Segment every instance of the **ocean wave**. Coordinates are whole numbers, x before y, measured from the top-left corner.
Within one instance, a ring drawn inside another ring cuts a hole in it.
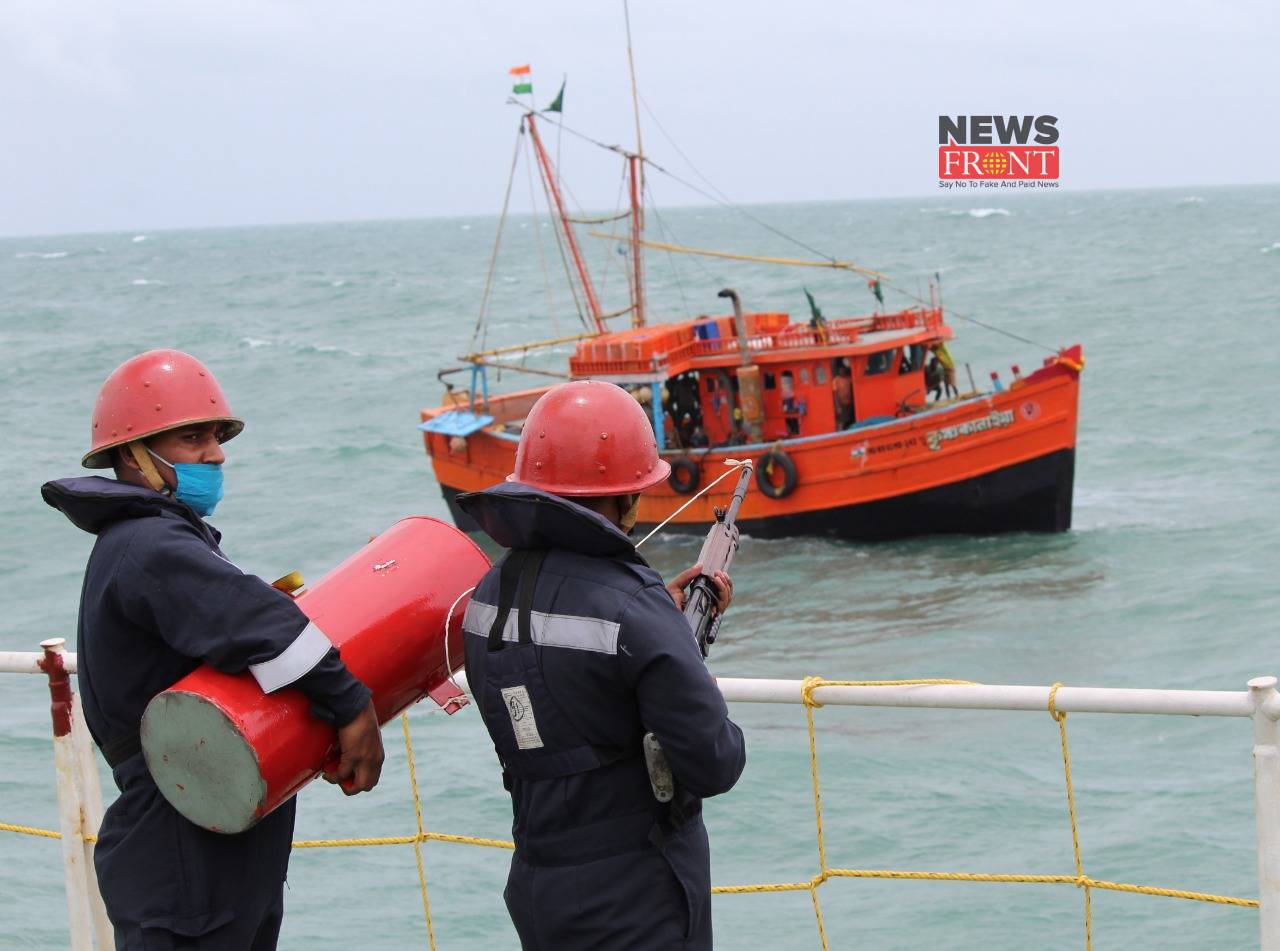
[[[331,281],[329,285],[336,288],[345,286],[348,282],[344,279],[338,279],[340,280]]]
[[[1267,247],[1260,248],[1260,253],[1269,253],[1273,251],[1280,251],[1280,240]]]
[[[288,340],[279,341],[249,336],[245,336],[239,339],[241,344],[252,349],[270,346],[283,346],[300,353],[341,354],[356,357],[364,357],[364,353],[333,345],[317,344],[309,342]]]
[[[164,283],[159,281],[142,278],[138,278],[130,282],[134,286],[139,286],[158,285]]]
[[[1002,208],[988,208],[956,209],[943,207],[919,208],[921,214],[934,214],[955,217],[970,217],[979,219],[994,216],[1007,216],[1011,214],[1009,210]]]
[[[135,235],[132,239],[132,243],[139,243],[144,242],[148,240],[148,236],[144,235]]]
[[[19,252],[14,255],[15,258],[20,259],[36,258],[39,259],[55,259],[67,257],[69,252],[65,251],[51,252],[32,252]]]
[[[1204,198],[1197,196],[1187,196],[1177,200],[1176,204],[1183,205],[1204,203]]]

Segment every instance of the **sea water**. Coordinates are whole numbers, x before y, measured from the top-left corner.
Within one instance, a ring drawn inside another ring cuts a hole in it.
[[[1277,287],[1280,282],[1280,187],[1046,193],[772,206],[750,212],[815,248],[892,274],[888,306],[928,297],[932,274],[955,331],[960,383],[1034,369],[1051,348],[1082,342],[1084,351],[1073,531],[1066,534],[922,538],[870,545],[820,539],[744,540],[735,568],[737,598],[710,661],[718,676],[863,679],[945,677],[988,682],[1241,690],[1250,676],[1280,672],[1277,583]],[[547,223],[527,217],[509,220],[483,328],[476,330],[497,219],[481,218],[3,239],[0,243],[0,395],[4,424],[0,454],[0,650],[29,650],[50,635],[74,639],[79,584],[91,540],[38,498],[43,480],[77,474],[96,388],[116,364],[144,348],[181,347],[210,364],[248,428],[227,449],[227,496],[213,519],[237,563],[270,579],[295,568],[313,580],[404,514],[448,515],[416,429],[419,408],[442,398],[436,374],[469,350],[581,330]],[[1057,727],[1048,714],[829,708],[816,711],[827,863],[844,868],[1074,874]],[[1069,726],[1084,870],[1097,878],[1245,896],[1257,895],[1248,721],[1072,715]],[[1083,945],[1082,894],[1071,886],[833,879],[818,890],[831,947],[1018,949]],[[747,735],[748,767],[735,790],[706,804],[716,884],[808,881],[818,867],[804,710],[797,706],[732,706]],[[282,947],[422,948],[427,940],[411,846],[298,851],[292,859]],[[650,312],[670,319],[724,311],[716,291],[735,286],[748,310],[789,310],[804,318],[806,286],[829,317],[865,313],[875,304],[861,276],[832,271],[790,270],[650,253]],[[420,704],[411,717],[428,829],[507,838],[511,813],[491,747],[473,710],[449,718]],[[508,852],[432,842],[424,850],[435,936],[444,949],[516,946],[501,898]],[[1112,892],[1093,893],[1094,947],[1236,948],[1256,944],[1257,911]],[[56,827],[47,691],[41,677],[0,676],[0,821]],[[54,841],[0,833],[0,947],[55,949],[67,944],[60,850]],[[300,794],[298,837],[401,836],[415,829],[399,724],[385,730],[389,758],[378,790],[350,800],[323,783]],[[715,898],[715,928],[721,948],[818,948],[812,901],[803,892]],[[727,208],[696,208],[650,215],[651,231],[691,246],[796,257],[808,254]],[[608,310],[626,305],[624,260],[612,245],[583,237]],[[692,562],[697,539],[655,539],[644,553],[666,574]],[[533,385],[545,379],[505,373],[494,389]],[[565,348],[529,361],[562,367]]]

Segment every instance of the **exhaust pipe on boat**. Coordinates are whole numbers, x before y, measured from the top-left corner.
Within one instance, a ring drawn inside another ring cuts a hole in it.
[[[737,375],[739,390],[738,394],[744,423],[752,443],[763,443],[763,390],[759,367],[752,363],[745,320],[739,296],[734,289],[726,288],[718,292],[718,297],[730,299],[733,305],[735,330],[739,349],[740,365]]]

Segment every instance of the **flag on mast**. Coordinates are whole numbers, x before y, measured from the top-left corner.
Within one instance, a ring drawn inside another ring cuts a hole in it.
[[[531,68],[529,64],[526,64],[514,67],[509,70],[509,74],[515,78],[515,83],[512,88],[513,94],[531,94],[532,90],[531,75],[530,77]]]
[[[563,113],[563,102],[566,80],[562,80],[562,85],[559,91],[550,105],[542,111],[549,113],[552,112]]]

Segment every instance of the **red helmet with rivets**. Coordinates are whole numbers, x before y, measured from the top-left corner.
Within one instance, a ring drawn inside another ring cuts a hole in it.
[[[124,362],[111,373],[100,390],[92,416],[91,447],[81,462],[86,468],[110,468],[112,449],[172,429],[196,423],[219,422],[224,424],[218,439],[224,442],[240,433],[244,425],[232,412],[213,374],[196,358],[177,350],[161,349],[142,353]]]
[[[585,497],[636,494],[668,478],[670,465],[659,458],[653,428],[643,408],[627,391],[612,383],[597,381],[576,381],[555,386],[540,397],[525,420],[516,456],[515,471],[506,478],[556,495]]]

